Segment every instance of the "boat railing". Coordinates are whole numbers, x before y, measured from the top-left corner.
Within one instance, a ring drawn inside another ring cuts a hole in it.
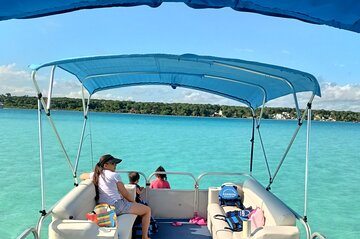
[[[35,228],[33,227],[28,228],[16,238],[19,239],[23,239],[27,238],[32,232],[34,239],[40,239],[41,237],[41,232],[43,221],[51,214],[54,207],[54,206],[47,212],[42,214],[39,219],[37,223]]]
[[[253,177],[250,174],[242,172],[243,173],[239,173],[223,172],[205,172],[198,176],[198,178],[196,180],[196,184],[199,185],[202,178],[204,178],[206,176],[240,176]]]
[[[155,172],[151,173],[147,178],[146,175],[146,174],[142,172],[138,171],[126,170],[116,170],[116,172],[121,173],[125,173],[136,172],[143,176],[145,180],[147,186],[151,185],[150,184],[150,181],[152,177],[156,174],[164,174],[181,175],[186,175],[192,178],[194,181],[195,189],[197,186],[197,180],[193,174],[188,172]]]
[[[24,230],[17,238],[18,239],[24,239],[26,238],[32,233],[34,237],[34,239],[40,239],[41,237],[41,233],[43,222],[48,216],[50,216],[54,208],[59,202],[61,199],[53,205],[47,212],[45,211],[40,211],[41,215],[37,222],[36,227],[30,227]]]
[[[195,186],[196,188],[196,179],[192,173],[184,172],[155,172],[151,173],[147,179],[147,184],[151,183],[150,182],[150,179],[156,174],[164,174],[179,175],[186,175],[190,177],[194,180]]]
[[[167,172],[169,171],[163,172],[155,172],[151,173],[147,178],[145,174],[145,173],[137,171],[139,174],[143,176],[146,182],[146,186],[149,187],[150,185],[151,178],[156,174],[178,175],[182,175],[191,177],[193,179],[194,183],[194,194],[195,192],[194,199],[194,214],[197,214],[199,211],[199,192],[200,188],[199,186],[202,179],[207,176],[221,176],[219,175],[226,176],[241,176],[252,177],[247,173],[242,173],[222,172],[206,172],[201,174],[196,178],[192,173],[186,172]],[[131,170],[119,170],[118,173],[127,173],[132,172]],[[148,190],[146,190],[145,195],[147,199],[148,197]]]
[[[36,229],[33,227],[29,227],[31,228],[28,228],[16,238],[19,239],[23,239],[27,238],[28,234],[29,236],[31,232],[32,233],[35,239],[39,239],[39,236]]]
[[[204,177],[211,176],[250,176],[249,174],[245,173],[240,173],[222,172],[206,172],[201,174],[200,174],[196,180],[195,184],[197,188],[196,187],[197,192],[196,197],[197,198],[200,182]],[[199,210],[199,206],[197,202],[195,205],[195,212],[198,212]]]
[[[136,172],[140,174],[145,180],[147,184],[147,179],[146,174],[140,171],[132,170],[116,170],[117,173],[125,173]]]
[[[321,239],[325,239],[327,238],[318,232],[314,232],[311,236],[311,239],[316,239],[317,238]]]
[[[322,239],[326,239],[326,237],[318,232],[315,232],[311,233],[311,229],[310,226],[307,221],[307,218],[304,217],[299,214],[287,205],[285,204],[288,209],[292,212],[298,221],[304,226],[306,233],[306,238],[309,239],[315,239],[317,238]]]

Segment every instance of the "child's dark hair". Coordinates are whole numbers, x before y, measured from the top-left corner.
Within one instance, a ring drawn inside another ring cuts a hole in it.
[[[129,172],[128,177],[129,177],[129,181],[130,183],[134,183],[140,179],[140,176],[138,172]]]
[[[163,180],[167,180],[167,178],[166,174],[155,174],[156,177],[159,177]],[[156,170],[156,172],[165,172],[165,169],[161,166],[159,166]]]

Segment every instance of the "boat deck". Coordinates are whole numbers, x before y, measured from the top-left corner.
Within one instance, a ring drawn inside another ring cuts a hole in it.
[[[210,239],[212,238],[207,226],[201,226],[194,224],[188,223],[189,219],[158,219],[156,220],[159,226],[159,231],[151,236],[152,239],[169,239],[167,238],[176,239],[185,239],[189,238],[194,239]],[[172,226],[173,222],[181,222],[181,226]]]

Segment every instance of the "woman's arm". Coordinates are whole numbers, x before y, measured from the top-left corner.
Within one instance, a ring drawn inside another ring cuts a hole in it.
[[[89,173],[83,173],[80,175],[80,179],[83,180],[90,179]]]
[[[117,181],[117,187],[120,194],[126,199],[130,202],[135,202],[133,198],[130,195],[126,189],[123,183],[119,181],[118,183]]]

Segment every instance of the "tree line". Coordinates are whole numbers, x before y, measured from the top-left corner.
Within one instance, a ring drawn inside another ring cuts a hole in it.
[[[173,103],[145,102],[106,100],[92,99],[89,107],[91,111],[100,112],[128,113],[139,114],[167,115],[188,116],[215,117],[240,118],[248,118],[252,117],[250,109],[246,107],[221,105],[203,104]],[[313,119],[317,120],[340,121],[360,122],[360,112],[342,111],[313,110]],[[24,96],[13,96],[9,93],[0,96],[0,101],[4,108],[12,108],[35,109],[37,108],[37,101],[36,97]],[[52,98],[51,107],[58,110],[71,110],[82,111],[82,99],[60,97],[58,98]],[[291,108],[272,108],[266,107],[263,114],[263,118],[268,119],[296,119],[296,110]],[[258,111],[256,115],[260,115]]]

